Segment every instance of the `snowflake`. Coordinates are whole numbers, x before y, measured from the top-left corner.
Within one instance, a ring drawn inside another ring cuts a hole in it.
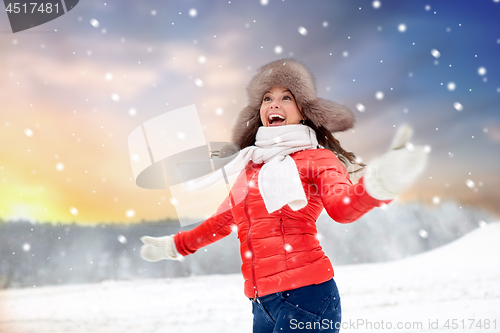
[[[27,135],[29,137],[33,137],[33,133],[34,134],[32,130],[28,128],[26,128],[24,132],[26,136]]]
[[[125,244],[127,243],[127,238],[125,236],[121,235],[120,234],[117,238],[120,243]]]
[[[453,105],[454,108],[458,111],[462,111],[463,109],[463,105],[461,103],[457,102],[456,101]]]
[[[301,25],[298,29],[298,32],[302,35],[304,36],[307,35],[308,32],[306,28],[302,26]]]
[[[100,24],[96,19],[92,19],[91,18],[90,23],[94,28],[98,28],[100,25]]]
[[[365,106],[363,104],[359,103],[356,104],[356,109],[360,112],[365,112],[366,110]]]
[[[431,53],[435,58],[440,58],[441,54],[440,53],[437,49],[433,49],[432,48]]]

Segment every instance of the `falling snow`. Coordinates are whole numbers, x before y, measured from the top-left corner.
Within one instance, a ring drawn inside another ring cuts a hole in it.
[[[457,102],[456,101],[453,105],[454,108],[458,111],[462,111],[463,109],[463,107],[461,103]]]
[[[100,24],[96,19],[92,19],[91,18],[90,23],[94,28],[98,28],[100,25]]]
[[[466,180],[466,184],[469,188],[473,189],[471,188],[475,188],[475,184],[474,181],[473,181],[469,179]]]
[[[298,32],[302,35],[304,36],[307,35],[308,32],[306,28],[302,26],[301,25],[298,29]]]
[[[431,52],[432,56],[434,56],[436,58],[440,58],[441,54],[437,49],[432,49]]]
[[[79,214],[79,211],[76,209],[78,208],[72,207],[69,209],[71,214],[75,216]]]
[[[359,103],[356,104],[356,109],[360,112],[365,112],[366,110],[365,106],[363,104]]]
[[[29,138],[33,137],[34,134],[32,130],[28,128],[26,128],[24,132],[26,136],[31,137]]]
[[[474,80],[465,81],[467,80],[459,80],[456,78],[461,77],[458,72],[451,72],[454,71],[460,70],[464,73],[468,73],[475,78],[475,81],[479,81],[476,75],[476,70],[477,68],[477,73],[484,82],[488,82],[486,77],[487,71],[485,67],[479,67],[479,65],[487,66],[490,72],[489,75],[490,75],[489,79],[490,83],[482,85],[482,90],[486,91],[491,94],[496,92],[500,94],[500,87],[496,88],[493,86],[498,84],[495,81],[493,76],[495,69],[491,63],[486,59],[481,63],[477,63],[478,59],[475,59],[476,62],[472,64],[466,64],[462,67],[459,66],[463,65],[455,59],[450,58],[455,55],[449,53],[445,51],[451,49],[440,43],[436,43],[435,41],[429,40],[429,43],[422,43],[422,40],[417,39],[412,36],[412,40],[406,40],[405,43],[409,44],[414,41],[417,42],[417,46],[412,47],[415,49],[419,48],[418,50],[419,54],[423,55],[425,61],[426,58],[425,66],[431,66],[436,71],[444,69],[440,67],[436,67],[432,66],[433,61],[436,65],[440,62],[434,59],[440,59],[441,53],[436,49],[432,49],[430,52],[433,58],[429,57],[429,50],[433,47],[439,48],[443,53],[443,57],[446,59],[440,60],[447,70],[449,70],[449,74],[444,75],[439,78],[436,85],[432,86],[432,88],[439,92],[442,96],[448,96],[445,98],[450,98],[450,96],[454,96],[458,99],[468,107],[467,111],[472,115],[474,109],[474,105],[468,100],[462,95],[458,96],[458,93],[462,93],[464,91],[469,91],[470,87],[474,88],[475,93],[479,91],[480,89],[472,84],[468,82]],[[302,38],[301,36],[307,36],[308,32],[305,27],[301,26],[298,29],[300,36],[295,33],[295,37],[303,41],[309,40],[316,32],[314,29],[318,29],[321,23],[323,28],[331,27],[334,32],[336,28],[336,23],[332,20],[329,25],[328,21],[323,21],[326,17],[319,16],[315,22],[313,23],[304,20],[304,21],[295,22],[295,25],[291,25],[293,29],[299,25],[304,25],[310,28],[309,34],[309,38]],[[338,46],[326,48],[324,48],[321,54],[325,59],[329,52],[331,56],[333,52],[334,57],[328,58],[328,60],[334,59],[341,54],[346,59],[349,55],[349,51],[342,51],[342,49],[348,49],[352,52],[351,59],[343,60],[344,63],[348,63],[351,60],[355,60],[362,59],[363,54],[359,52],[359,45],[349,44],[351,45],[343,44],[339,44]],[[122,68],[120,67],[108,66],[110,67],[100,67],[101,69],[95,73],[95,78],[103,87],[107,87],[113,89],[119,87],[114,85],[116,81],[122,81],[121,78],[124,73],[120,73],[116,68]],[[219,64],[215,63],[216,59],[211,57],[212,54],[209,49],[204,49],[198,48],[195,54],[188,54],[190,58],[189,61],[195,60],[194,61],[197,66],[194,66],[199,69],[208,70],[210,65],[211,66],[215,67],[215,65],[219,66]],[[31,122],[27,122],[23,124],[15,124],[15,120],[12,119],[13,126],[18,125],[15,130],[16,135],[26,141],[29,141],[31,145],[41,137],[47,135],[43,131],[39,129],[35,129],[35,133],[29,128],[24,129],[24,136],[22,131],[25,126],[30,126],[34,129],[34,125]],[[281,55],[284,51],[287,55],[291,51],[287,48],[294,46],[282,40],[277,39],[273,39],[270,44],[265,44],[265,51],[268,56],[272,56],[271,52],[274,50],[274,54]],[[206,112],[210,115],[214,115],[227,117],[232,111],[232,107],[229,105],[223,103],[225,102],[216,102],[212,104],[207,102]],[[403,119],[403,116],[408,120],[413,120],[418,119],[419,116],[417,115],[419,111],[417,106],[410,103],[414,102],[410,98],[394,108],[399,114],[402,108],[407,106],[413,109],[412,114],[407,114],[409,109],[404,109],[405,115],[400,115]],[[129,105],[128,98],[124,98],[122,104],[116,104],[115,107],[118,107],[117,111],[123,116],[128,117],[128,116],[132,117],[137,115],[137,110],[130,106],[133,102],[135,105],[139,105],[132,101],[131,100]],[[81,61],[92,61],[95,57],[99,57],[102,52],[95,45],[85,44],[81,50],[77,49],[76,55],[74,59],[79,56],[92,55],[92,51],[90,50],[84,51],[88,48],[94,48],[95,54],[93,58],[86,57],[82,59],[80,58]],[[382,9],[375,12],[375,11],[366,10],[367,8],[370,9],[369,6],[370,2],[364,5],[363,10],[365,15],[370,13],[380,15],[384,13],[388,9],[390,4],[388,2],[384,2],[384,8],[382,8],[382,2],[377,0],[370,3],[374,9]],[[205,10],[201,16],[199,20],[195,19],[189,19],[186,14],[188,14],[192,18],[197,17],[197,10],[193,8],[188,11],[189,7],[183,8],[182,17],[177,17],[179,20],[183,18],[188,21],[192,24],[196,22],[205,20],[207,13]],[[389,21],[382,22],[381,20],[379,24],[383,24],[384,28],[384,32],[386,31],[387,33],[391,32],[399,35],[395,28],[396,26],[400,33],[406,32],[407,28],[405,24],[401,23],[398,27],[398,21],[391,23],[393,24],[386,23]],[[95,19],[90,19],[90,25],[95,28],[100,28],[94,33],[99,35],[98,38],[116,36],[112,38],[118,38],[115,42],[119,42],[120,34],[115,35],[111,34],[111,27],[109,36],[101,36],[99,31],[106,31],[104,30],[100,30],[102,27],[102,25],[106,25],[107,20],[103,17],[97,17],[101,20],[101,24]],[[61,178],[62,181],[67,180],[71,179],[66,176],[70,176],[76,186],[77,177],[79,177],[75,174],[69,175],[69,171],[75,169],[74,165],[77,165],[71,161],[72,163],[68,164],[68,170],[63,173],[58,173],[57,176],[65,176]],[[444,157],[448,155],[451,159],[454,156],[451,152],[447,154],[448,150],[454,150],[457,154],[457,163],[459,156],[461,159],[464,154],[461,154],[459,149],[454,148],[454,145],[449,147],[445,147],[446,150],[439,150],[439,156]],[[411,66],[413,67],[403,67],[402,71],[398,72],[399,77],[406,79],[406,73],[410,70],[414,70],[416,75],[418,74],[419,77],[425,77],[422,71],[417,67]],[[484,129],[483,132],[488,134],[479,135],[478,136],[476,132],[476,140],[479,141],[479,137],[484,137],[484,139],[493,140],[494,135],[498,135],[496,130],[492,125],[491,129],[489,133],[487,129]],[[318,77],[318,82],[322,82],[321,87],[328,85],[326,88],[328,92],[332,86],[331,91],[335,91],[337,82],[327,82],[321,81],[321,73],[317,73]],[[47,52],[54,49],[54,45],[45,40],[45,43],[40,46],[39,42],[35,45],[36,49],[40,50],[39,46],[43,49],[46,48],[46,50],[41,52]],[[141,113],[139,119],[128,119],[129,122],[134,120],[141,121],[145,120],[148,115],[148,107],[140,108]],[[445,134],[447,129],[445,125],[434,123],[428,125],[433,131],[439,124],[439,134]],[[75,141],[80,142],[82,138],[78,138],[79,135],[84,137],[84,141],[88,139],[82,135],[85,134],[80,133],[75,129],[70,129],[77,134],[75,137],[71,137],[72,141],[71,140],[70,144],[76,144]],[[408,24],[410,24],[409,34],[403,35],[405,34],[399,36],[404,37],[409,37],[410,34],[417,30],[418,25],[414,24],[414,20],[410,22],[408,19]],[[97,105],[97,97],[95,99],[88,103],[90,111],[94,107],[99,108],[99,113],[104,108]],[[198,75],[208,80],[211,77],[205,72],[201,72],[197,73],[193,71],[188,74],[195,76]],[[485,39],[489,44],[493,44],[493,46],[498,47],[498,45],[494,45],[495,41],[500,45],[500,39],[496,40],[497,36],[494,38],[489,37],[488,40],[485,35]],[[362,113],[366,111],[367,108],[362,103],[357,103],[355,106],[358,112]],[[394,68],[396,68],[397,62],[390,62],[391,58],[384,55],[384,65],[379,66],[388,66],[385,64],[391,64],[391,67],[394,63]],[[369,96],[368,100],[360,99],[366,102],[370,112],[375,112],[375,105],[381,103],[376,103],[372,106],[369,100],[370,96]],[[444,34],[444,30],[450,32],[452,28],[446,28],[446,25],[441,25],[443,26],[437,28],[436,33]],[[466,184],[469,188],[473,189],[477,189],[480,183],[476,185],[472,180],[467,180]],[[88,26],[88,17],[82,19],[80,16],[79,20],[83,20],[83,23],[81,23],[81,27],[92,30]],[[453,112],[450,106],[454,100],[448,100],[445,105],[448,105],[448,108],[444,108],[441,112]],[[224,33],[221,31],[211,31],[208,33],[210,37],[215,33],[217,33],[217,41],[220,37],[224,37]],[[17,45],[16,48],[18,49],[22,47],[24,43],[22,38],[21,41],[13,40],[11,44]],[[458,111],[463,111],[463,106],[458,102],[453,103],[453,108]],[[279,6],[273,2],[269,8],[261,8],[256,1],[254,4],[262,10],[268,10],[274,8]],[[133,40],[132,36],[127,36],[127,44],[119,44],[120,48],[127,45],[132,45]],[[384,100],[384,94],[381,90],[374,95],[377,100]],[[378,89],[382,89],[387,91],[388,84],[383,83],[379,85],[376,85],[374,90]],[[459,28],[454,28],[454,34],[445,34],[449,38],[455,34],[457,38],[461,37],[457,34],[461,33]],[[75,117],[76,121],[80,120],[77,117],[81,116],[84,112],[82,107],[75,106],[79,113]],[[194,80],[194,84],[199,87],[204,87],[204,82],[198,78]],[[436,205],[441,204],[441,198],[437,196],[432,197],[432,202]],[[127,210],[125,214],[129,219],[133,217],[137,214],[132,210]],[[377,27],[377,24],[377,23],[371,25],[370,31],[375,32],[376,27],[378,31],[382,31],[382,26]],[[61,171],[65,170],[65,165],[62,163],[57,163],[56,168],[57,171]],[[126,89],[117,89],[117,92],[125,94],[121,97],[126,97],[130,96]],[[140,52],[144,53],[146,49],[147,44],[141,43],[139,46]],[[61,154],[65,156],[63,158],[66,163],[72,159],[67,154],[63,154],[63,150],[60,150]],[[79,213],[77,209],[71,206],[70,212],[74,217]],[[120,101],[120,96],[116,94],[111,95],[111,99],[116,102]],[[200,55],[201,52],[206,52],[206,54],[209,58],[208,64],[204,66],[205,67],[197,65],[196,60],[197,60],[199,64],[207,64],[207,57],[204,55]],[[446,87],[449,92],[455,91],[455,93],[447,93],[447,91],[441,88],[445,87],[438,87],[437,84],[442,81],[443,83],[442,85]],[[49,168],[53,173],[54,169],[53,160],[49,160],[48,165]],[[84,209],[76,200],[71,202],[74,205],[82,209],[82,214],[84,213]],[[139,161],[139,155],[135,154],[131,155],[131,159],[136,162]],[[189,45],[194,47],[193,43],[197,45],[198,41],[192,41],[193,36],[189,38],[192,38],[188,40]],[[448,57],[450,57],[449,63],[450,62],[454,64],[453,69],[448,69],[447,59]],[[457,80],[458,86],[459,91],[456,91],[457,85],[453,82],[445,83],[452,78]],[[94,73],[90,72],[90,66],[87,72],[87,77],[84,78],[88,80]],[[269,0],[260,0],[261,5],[265,6],[269,4]],[[398,96],[390,91],[389,99],[393,98],[396,100]],[[131,80],[134,76],[134,72],[128,72],[126,76],[131,78],[127,80]],[[124,244],[120,237],[123,237],[126,243],[127,239],[122,235],[118,235],[118,242]],[[327,35],[330,29],[320,29],[322,34]],[[149,9],[143,14],[148,17],[148,21],[154,19],[149,16]],[[17,78],[17,72],[11,80],[19,80],[22,86],[24,82]],[[425,13],[420,9],[424,9],[421,6],[419,10],[421,13],[420,15],[426,14],[423,16],[431,17],[427,15],[432,13]],[[127,207],[126,206],[119,209],[119,214],[123,214]],[[170,199],[170,203],[174,205],[177,203],[175,198]],[[104,97],[107,98],[112,91],[105,91]],[[431,11],[431,6],[426,4],[425,9],[427,11]],[[202,36],[198,36],[200,39],[200,45],[205,42]],[[175,98],[169,97],[164,97],[169,99],[172,105]],[[150,15],[157,15],[157,10],[152,10]],[[391,86],[393,83],[395,87],[398,87],[398,83],[401,83],[396,81],[391,83]],[[33,139],[32,140],[26,139],[25,134],[28,138],[32,138],[34,135],[34,133],[37,140]],[[408,18],[401,16],[398,20],[404,21]],[[67,214],[67,205],[65,208],[63,205],[63,213]],[[245,70],[246,63],[244,62],[240,65],[242,65],[242,70]],[[251,33],[253,29],[248,29],[250,30],[245,30],[245,33]],[[86,93],[85,97],[92,97],[91,93]],[[477,52],[480,56],[485,54],[480,52],[481,50],[477,50]],[[457,116],[463,116],[468,112],[461,114],[454,114]],[[38,174],[41,175],[43,170],[40,167]],[[191,84],[191,88],[197,89],[192,86],[192,81],[188,81],[188,84]],[[146,52],[151,52],[152,50],[149,46]],[[372,59],[378,62],[381,58],[374,58]],[[463,178],[459,182],[463,188]],[[125,42],[125,38],[121,38],[121,43]],[[470,139],[470,134],[466,134],[466,138]],[[438,179],[439,183],[437,184],[442,184],[442,179]],[[89,188],[88,190],[89,194],[94,188]],[[24,245],[31,246],[27,243],[23,245],[23,249],[25,252]],[[135,58],[134,63],[139,59],[139,56]],[[165,101],[163,99],[160,103],[164,105]],[[383,205],[383,209],[387,209],[387,205]],[[67,53],[74,52],[71,48]],[[288,44],[276,45],[278,43],[286,43]],[[99,193],[101,188],[95,188]],[[252,27],[256,27],[259,25],[257,24],[252,25]],[[250,22],[251,22],[250,18],[244,18]],[[178,58],[179,60],[182,54],[178,54]],[[258,64],[252,63],[252,66],[257,66]],[[72,113],[73,109],[69,110],[65,110]],[[259,44],[255,44],[255,46],[261,46],[260,42]],[[357,81],[362,78],[360,74]],[[241,24],[246,23],[242,19]],[[446,200],[443,196],[444,204],[448,198]],[[410,116],[417,118],[409,119]],[[481,222],[485,225],[487,224],[484,221]],[[50,80],[50,77],[47,77],[46,80]],[[412,77],[412,72],[408,76]],[[86,142],[90,142],[90,137]],[[88,174],[92,174],[91,169]],[[380,38],[384,35],[379,34]],[[6,178],[2,179],[5,183]],[[210,38],[210,43],[212,42],[212,38]],[[14,49],[14,46],[8,46]],[[411,82],[416,84],[415,80]],[[369,82],[365,82],[368,84],[364,87],[367,87]],[[495,93],[494,97],[499,95]],[[471,187],[469,181],[473,184]],[[478,128],[480,133],[481,127]],[[480,222],[479,226],[483,227]],[[498,0],[494,0],[492,1],[498,2]],[[170,21],[166,22],[170,25]],[[456,24],[448,22],[448,24]],[[352,37],[356,37],[354,33]],[[244,74],[249,75],[250,72]],[[189,80],[193,80],[192,76]],[[464,84],[470,85],[466,87]],[[89,105],[94,102],[96,104]],[[316,237],[320,237],[319,233]],[[419,237],[423,237],[421,233]],[[151,54],[146,55],[151,57]],[[335,97],[331,95],[332,99]],[[77,71],[83,70],[82,68]],[[435,208],[441,207],[442,205],[439,206]],[[131,238],[128,239],[132,242]],[[341,37],[345,39],[345,36]],[[420,48],[423,44],[423,46],[420,50]],[[141,60],[147,60],[146,58]],[[110,72],[106,72],[108,69]],[[426,134],[424,132],[420,134]],[[440,146],[436,144],[436,147]],[[447,162],[453,162],[452,160]],[[37,174],[34,171],[33,174]],[[418,230],[417,228],[412,230]],[[298,48],[296,51],[299,52]],[[177,27],[178,22],[176,22]],[[347,44],[347,39],[345,41]],[[473,95],[469,93],[468,95]],[[419,96],[414,96],[417,98]],[[8,126],[6,122],[6,127]],[[116,237],[117,233],[116,235],[112,237]],[[19,247],[17,251],[19,252]],[[163,12],[160,13],[163,15]],[[435,16],[432,17],[435,19]],[[26,193],[23,194],[26,196]],[[141,84],[141,82],[137,82]],[[112,82],[105,82],[110,81]],[[98,143],[101,144],[102,142]],[[31,169],[27,170],[30,171]],[[476,52],[476,50],[473,51]],[[177,61],[180,62],[180,60]],[[191,70],[191,68],[188,69]],[[206,82],[209,83],[209,81]],[[363,116],[369,116],[368,115]],[[46,125],[46,123],[43,124]],[[105,145],[108,146],[108,144]],[[68,175],[65,174],[68,173]],[[48,186],[45,187],[48,188]],[[35,245],[35,243],[32,244]]]
[[[419,232],[419,236],[425,239],[428,238],[428,234],[427,231],[423,230],[425,229],[420,229]]]
[[[413,151],[415,150],[415,146],[411,143],[410,142],[406,142],[405,145],[406,149],[410,150],[408,151]]]
[[[204,86],[204,82],[201,79],[197,78],[194,81],[195,85],[201,88],[202,87]]]
[[[120,234],[117,238],[120,243],[125,244],[127,243],[127,238],[125,236],[121,235]]]

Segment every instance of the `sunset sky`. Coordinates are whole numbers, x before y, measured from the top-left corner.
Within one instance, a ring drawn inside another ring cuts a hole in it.
[[[195,103],[208,141],[227,141],[236,115],[247,104],[245,87],[257,68],[271,60],[292,57],[304,63],[316,77],[318,95],[349,106],[356,113],[357,123],[353,131],[335,134],[346,150],[352,151],[366,163],[386,150],[399,124],[409,124],[415,129],[412,143],[431,145],[429,164],[421,177],[399,200],[421,200],[431,205],[453,199],[467,205],[488,208],[500,213],[500,36],[500,0],[411,0],[344,0],[118,1],[82,0],[73,10],[55,20],[13,35],[5,11],[0,12],[0,220],[24,219],[46,222],[119,223],[176,218],[169,191],[143,189],[135,185],[128,148],[128,135],[145,121],[172,110]]]

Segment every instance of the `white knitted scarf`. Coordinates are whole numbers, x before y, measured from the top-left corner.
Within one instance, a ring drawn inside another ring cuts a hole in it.
[[[318,144],[315,133],[310,127],[300,124],[271,127],[260,127],[257,132],[255,145],[247,147],[240,151],[237,157],[224,167],[224,172],[229,176],[241,172],[250,160],[257,164],[264,163],[259,173],[258,182],[258,187],[268,212],[271,213],[288,204],[292,210],[296,211],[307,205],[307,200],[295,162],[288,154],[308,149],[316,149]],[[223,174],[220,170],[201,180],[187,185],[189,191],[208,187],[223,178]]]

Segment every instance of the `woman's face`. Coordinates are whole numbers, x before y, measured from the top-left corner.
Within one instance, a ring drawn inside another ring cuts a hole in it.
[[[288,89],[281,87],[274,87],[264,94],[260,110],[260,115],[263,126],[267,127],[270,126],[281,126],[293,124],[299,124],[303,117],[301,114],[302,108],[298,108],[295,100],[292,94]]]

